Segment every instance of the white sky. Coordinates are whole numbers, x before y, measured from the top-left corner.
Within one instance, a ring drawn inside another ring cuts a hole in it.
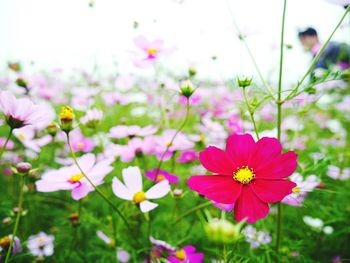
[[[149,38],[162,38],[169,47],[176,46],[178,50],[163,61],[163,65],[178,72],[186,70],[189,65],[194,65],[201,76],[209,76],[215,78],[235,76],[239,74],[255,75],[255,71],[245,49],[237,38],[227,6],[227,0],[184,0],[182,4],[174,0],[97,0],[93,9],[88,6],[88,0],[0,0],[0,67],[4,66],[7,60],[35,61],[38,67],[81,67],[92,66],[96,60],[104,68],[109,68],[115,57],[119,62],[121,71],[138,73],[143,70],[133,68],[130,58],[130,51],[137,49],[131,40],[138,35],[144,35]],[[282,6],[283,0],[228,0],[235,17],[242,30],[253,33],[247,40],[265,75],[277,68],[279,55],[278,51]],[[344,12],[342,7],[331,4],[324,0],[289,0],[287,8],[286,33],[285,42],[293,45],[295,49],[286,51],[286,83],[294,80],[303,73],[310,58],[302,51],[297,38],[297,29],[311,25],[317,28],[322,40],[326,39]],[[350,29],[345,27],[335,35],[335,40],[350,41]],[[215,54],[219,59],[214,63],[209,58]],[[135,20],[139,23],[139,28],[135,30],[132,25]],[[350,17],[346,24],[350,25]]]

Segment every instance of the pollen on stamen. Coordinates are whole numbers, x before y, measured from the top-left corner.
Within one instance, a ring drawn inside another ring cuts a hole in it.
[[[253,172],[254,171],[247,166],[243,166],[237,170],[233,175],[233,179],[234,179],[239,182],[243,184],[247,184],[251,182],[254,179],[255,175]]]

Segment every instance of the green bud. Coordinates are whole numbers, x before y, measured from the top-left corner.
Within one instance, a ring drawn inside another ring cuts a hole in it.
[[[238,78],[237,81],[239,87],[245,88],[251,85],[252,83],[252,77],[247,77],[243,78]]]

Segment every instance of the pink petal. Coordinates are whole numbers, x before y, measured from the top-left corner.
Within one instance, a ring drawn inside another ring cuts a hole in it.
[[[281,155],[282,147],[279,141],[275,138],[264,137],[258,141],[255,145],[251,156],[249,162],[248,166],[256,170],[268,164],[272,158],[273,158],[277,155]]]
[[[233,164],[224,151],[218,148],[213,146],[208,146],[204,151],[200,153],[199,157],[200,161],[205,168],[210,171],[214,173],[225,175],[233,175],[234,171],[236,171],[236,165]]]
[[[219,203],[230,204],[234,203],[240,194],[242,185],[234,180],[233,178],[225,176],[219,175],[212,176],[191,176],[187,183],[191,190],[197,191],[197,192],[211,200]]]
[[[253,152],[255,145],[255,143],[253,137],[249,134],[245,134],[241,135],[237,134],[232,134],[234,135],[229,136],[226,143],[226,152],[228,157],[239,167],[248,165],[248,162],[252,152]]]
[[[273,203],[281,201],[283,198],[292,193],[292,189],[297,186],[295,183],[288,180],[255,180],[250,184],[249,185],[257,196],[264,202],[269,203]]]
[[[255,176],[256,174],[256,179],[268,179],[266,180],[282,179],[287,177],[293,174],[298,165],[297,160],[297,154],[292,151],[287,152],[276,157],[272,160],[266,162],[266,165],[258,169],[254,170]]]
[[[255,194],[250,188],[249,186],[244,186],[242,189],[241,194],[237,200],[235,204],[234,210],[234,214],[236,221],[240,221],[246,218],[248,223],[253,223],[259,219],[263,218],[267,216],[269,211],[269,206],[258,198]]]
[[[92,189],[92,188],[87,185],[87,184],[83,184],[73,189],[71,193],[73,199],[75,200],[79,200],[87,195]]]

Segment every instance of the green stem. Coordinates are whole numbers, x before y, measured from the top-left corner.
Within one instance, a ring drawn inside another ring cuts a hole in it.
[[[16,235],[18,230],[20,219],[22,212],[22,208],[24,196],[24,191],[25,175],[21,175],[20,190],[19,199],[17,209],[18,209],[16,219],[14,228],[12,234],[12,236],[9,248],[8,249],[6,257],[5,262],[6,263],[9,261],[11,252],[12,250],[13,244],[15,240]]]
[[[264,86],[269,93],[272,99],[275,101],[276,99],[274,96],[271,88],[265,80],[258,65],[252,52],[249,47],[247,42],[236,21],[231,8],[229,4],[228,0],[226,2],[234,25],[239,35],[239,38],[243,43],[253,63],[259,77]]]
[[[298,89],[305,80],[310,73],[313,69],[319,59],[328,45],[333,36],[344,20],[346,18],[347,14],[350,10],[350,4],[346,9],[343,15],[330,35],[317,54],[312,61],[311,65],[309,67],[306,72],[301,79],[297,84],[295,87],[285,99],[284,101],[286,101],[290,99],[293,95],[294,93],[298,91]]]
[[[206,202],[199,205],[191,209],[184,213],[180,216],[173,222],[174,224],[179,222],[183,218],[202,208],[207,206],[212,205],[212,201],[208,201],[210,202]]]
[[[121,218],[131,233],[131,228],[129,224],[126,219],[120,211],[114,204],[111,200],[109,200],[105,194],[99,189],[97,187],[90,179],[85,173],[80,166],[78,162],[74,152],[71,145],[69,135],[67,132],[67,141],[71,155],[76,165],[82,174],[94,189],[117,213]]]
[[[178,134],[180,133],[185,126],[189,118],[190,108],[190,101],[188,97],[187,99],[186,108],[186,112],[185,117],[183,122],[177,130],[170,141],[167,145],[167,146],[161,157],[157,167],[157,169],[155,177],[156,178],[161,168],[162,162],[163,164],[163,158],[164,160],[165,156],[168,152]]]
[[[4,143],[0,150],[0,161],[1,159],[3,154],[9,141],[13,131],[13,129],[11,128],[5,142]]]
[[[259,136],[259,134],[255,120],[254,113],[254,112],[251,108],[251,106],[248,99],[246,92],[246,88],[243,88],[243,93],[245,102],[248,109],[249,115],[250,113],[251,120],[253,124],[255,133],[258,140],[260,139]]]
[[[281,133],[282,113],[282,104],[281,100],[282,92],[282,76],[283,68],[284,40],[284,36],[285,22],[286,12],[287,0],[284,0],[283,10],[282,21],[281,40],[280,47],[280,58],[279,79],[278,83],[277,106],[277,138],[280,142],[281,140]],[[278,203],[277,221],[276,238],[276,252],[279,253],[281,240],[282,218],[282,208],[281,203]]]

